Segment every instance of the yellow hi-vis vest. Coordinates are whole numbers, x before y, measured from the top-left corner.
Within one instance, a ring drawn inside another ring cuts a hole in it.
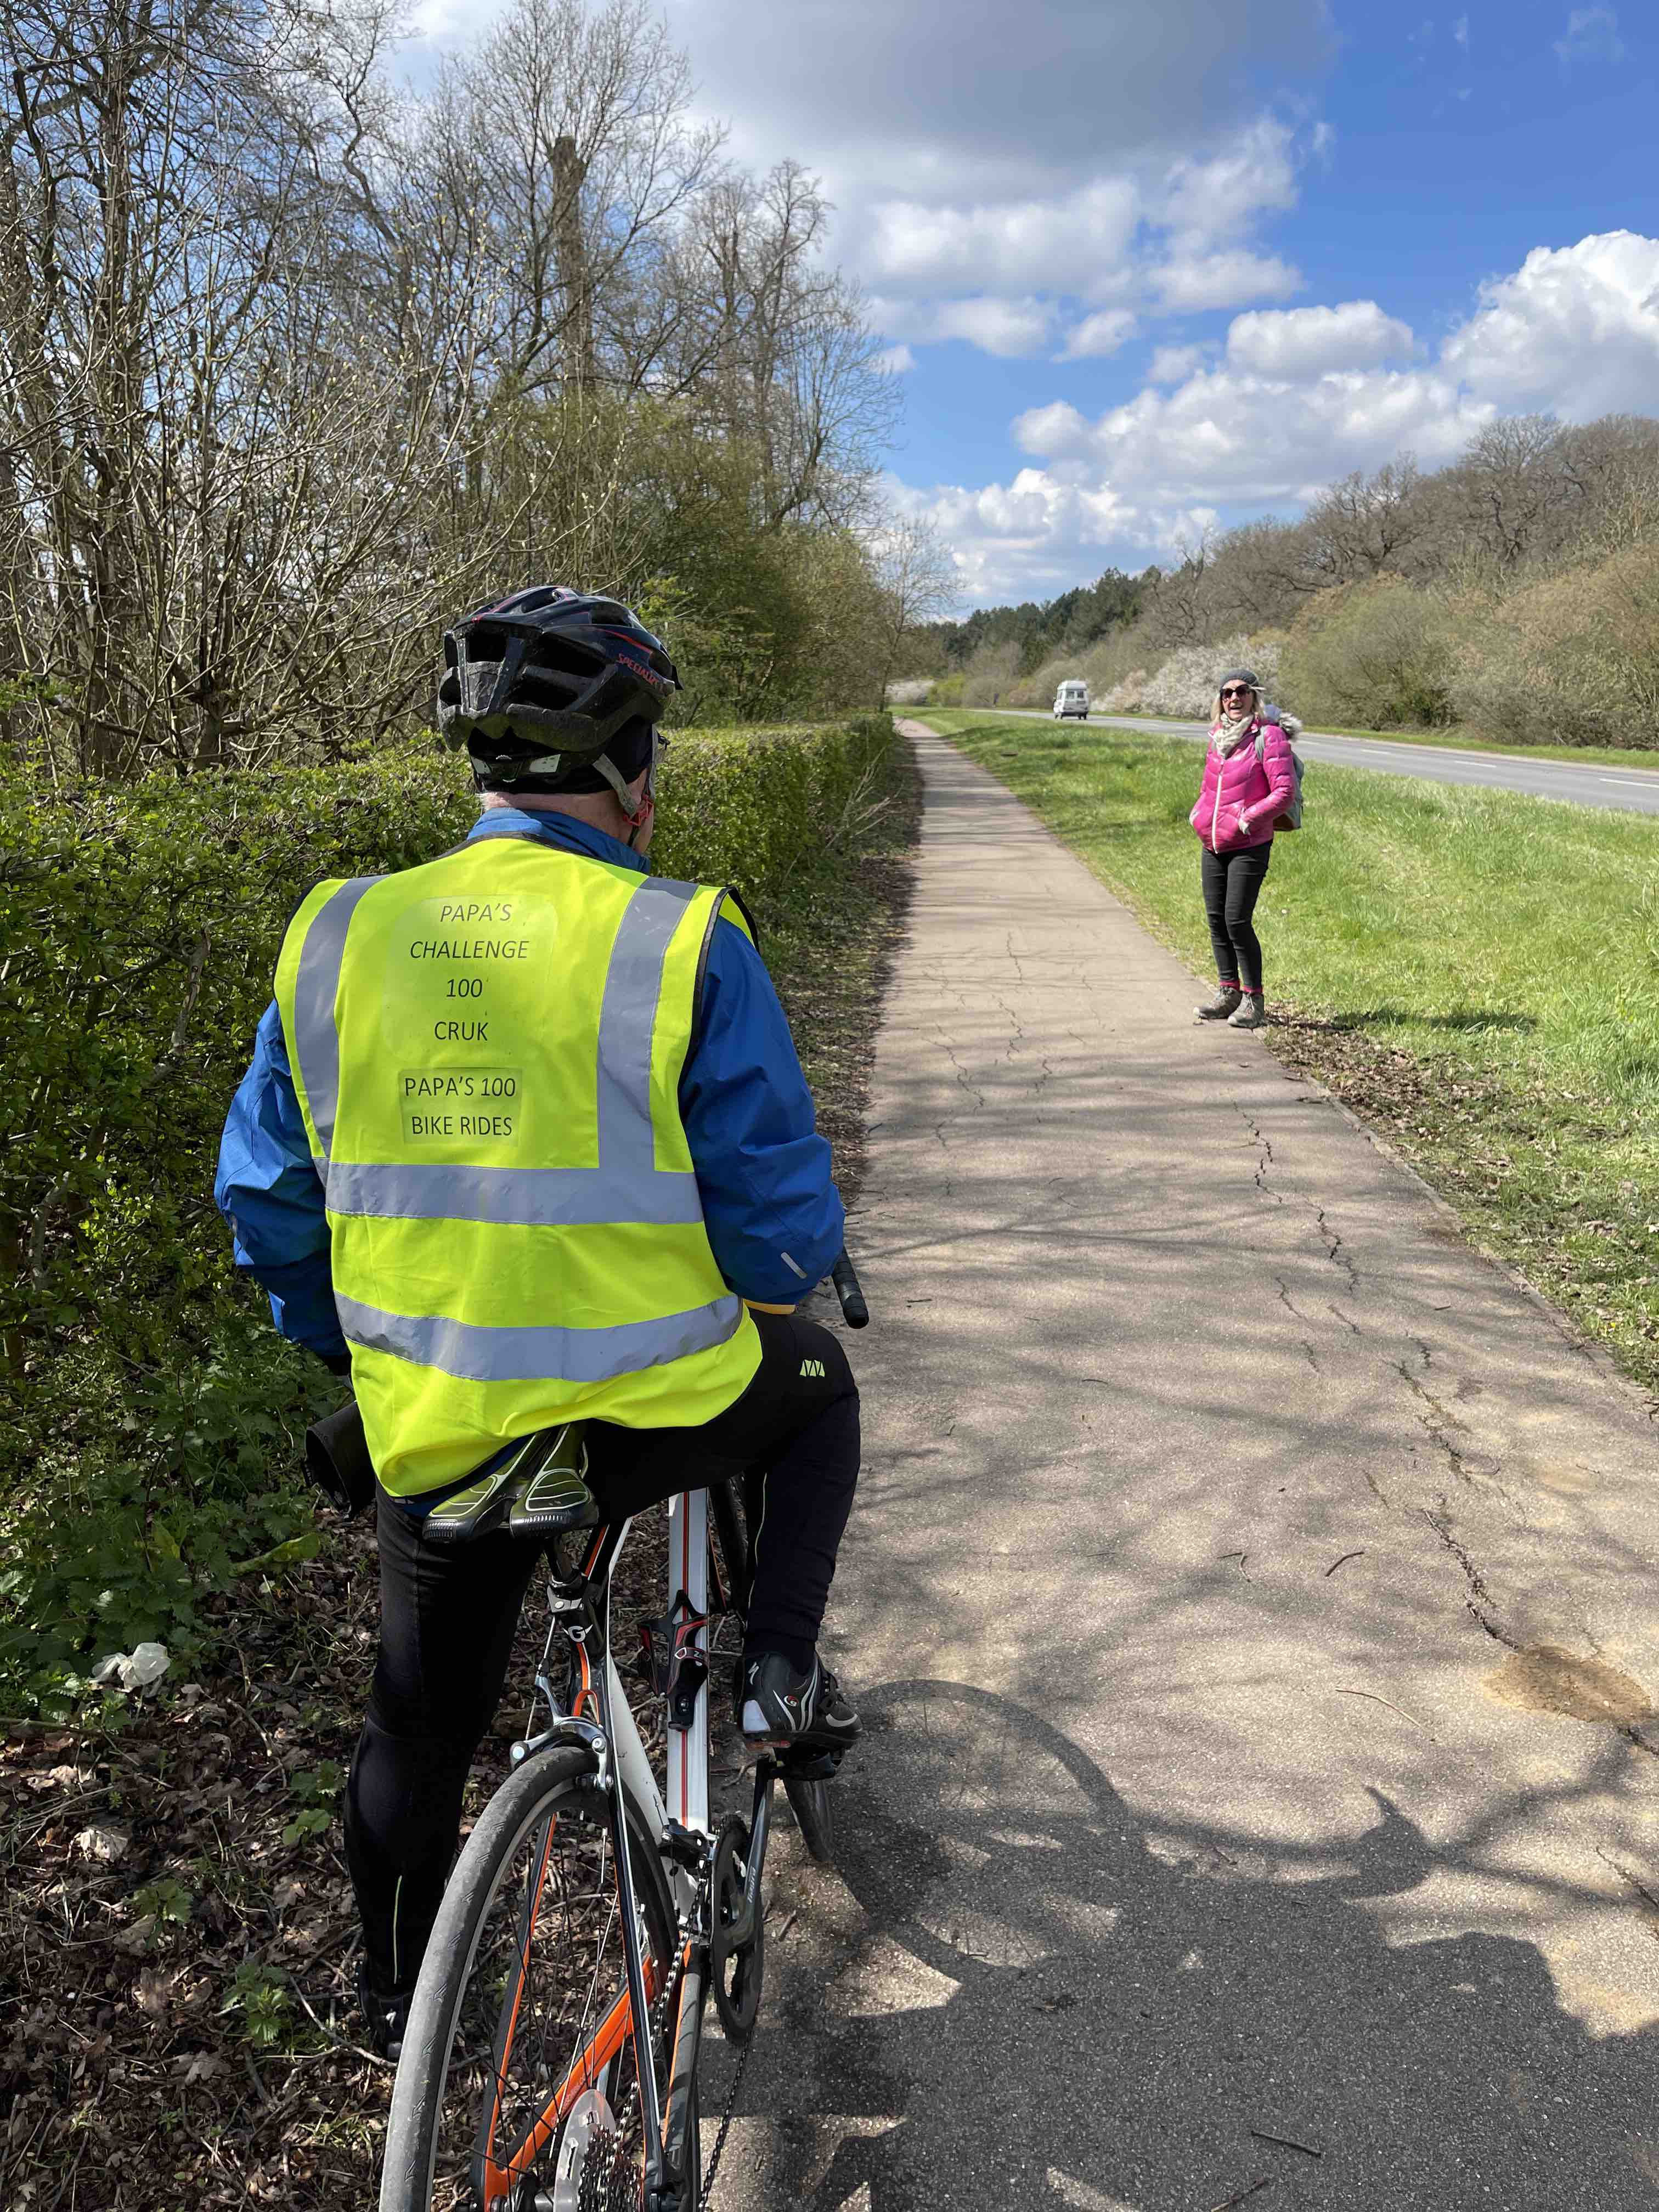
[[[592,1416],[640,1428],[700,1425],[727,1408],[752,1379],[761,1352],[753,1319],[721,1277],[709,1244],[678,1096],[708,945],[720,915],[746,926],[723,890],[662,879],[516,836],[492,836],[407,872],[317,885],[290,923],[278,964],[276,992],[296,1089],[326,1202],[334,1291],[372,1461],[389,1492],[411,1496],[459,1478],[513,1439],[565,1419]]]

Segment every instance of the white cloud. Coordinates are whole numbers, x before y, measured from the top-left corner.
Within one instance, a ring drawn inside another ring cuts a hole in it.
[[[900,343],[886,350],[878,357],[878,368],[884,373],[894,376],[902,375],[914,370],[916,365],[915,355],[908,344]]]
[[[1022,450],[1068,476],[1098,477],[1137,504],[1155,508],[1196,501],[1262,506],[1304,499],[1331,477],[1354,467],[1375,465],[1405,447],[1431,465],[1449,458],[1490,418],[1493,410],[1460,393],[1455,383],[1430,372],[1377,369],[1328,373],[1299,383],[1220,368],[1198,374],[1167,394],[1149,388],[1091,422],[1064,402],[1030,410],[1015,420],[1014,434]]]
[[[1059,360],[1105,357],[1112,354],[1137,332],[1138,324],[1133,309],[1107,309],[1088,316],[1068,333]]]
[[[873,231],[864,258],[874,278],[884,284],[1047,289],[1086,297],[1120,281],[1139,214],[1139,192],[1130,179],[1102,178],[1061,198],[957,207],[908,201],[890,201],[873,209]]]
[[[1189,248],[1238,238],[1265,212],[1285,212],[1297,202],[1296,169],[1291,131],[1274,120],[1256,122],[1224,153],[1200,162],[1186,156],[1173,163],[1166,174],[1157,219]]]
[[[1311,143],[1313,155],[1328,170],[1334,153],[1338,136],[1335,127],[1328,122],[1322,120],[1315,125]]]
[[[893,482],[885,488],[895,505],[932,520],[951,549],[963,599],[982,601],[1058,592],[1103,564],[1103,549],[1132,543],[1168,555],[1182,539],[1194,540],[1216,521],[1209,510],[1143,511],[1108,487],[1066,481],[1053,471],[1023,470],[1006,486],[939,487],[927,494]]]
[[[1200,345],[1162,345],[1154,352],[1146,373],[1146,381],[1152,386],[1166,386],[1184,382],[1202,367],[1206,352]]]
[[[1466,14],[1455,19],[1453,27],[1453,36],[1455,42],[1467,52],[1470,49],[1469,17]]]
[[[1192,313],[1241,306],[1252,300],[1289,297],[1303,286],[1300,272],[1278,257],[1264,257],[1242,248],[1173,260],[1152,272],[1152,281],[1163,307],[1170,313]]]
[[[1279,311],[1257,311],[1237,317],[1226,337],[1229,367],[1271,377],[1306,378],[1333,370],[1369,368],[1413,351],[1413,339],[1410,326],[1389,316],[1374,301],[1365,301]]]
[[[1049,303],[1034,298],[1008,299],[981,295],[957,299],[906,300],[878,297],[868,301],[869,319],[880,334],[914,344],[933,343],[956,339],[966,341],[996,356],[1011,358],[1045,352],[1051,346],[1056,312]]]
[[[1605,4],[1571,9],[1564,35],[1553,43],[1556,54],[1565,68],[1579,62],[1597,61],[1616,64],[1624,59],[1626,49],[1620,33],[1617,10]]]
[[[1586,237],[1571,248],[1534,248],[1516,273],[1482,287],[1480,310],[1441,349],[1442,367],[1508,409],[1547,409],[1579,421],[1620,410],[1652,411],[1659,392],[1659,240],[1623,230]]]

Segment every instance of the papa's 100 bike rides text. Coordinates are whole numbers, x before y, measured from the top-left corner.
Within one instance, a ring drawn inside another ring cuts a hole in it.
[[[519,1071],[508,1067],[404,1071],[400,1081],[405,1133],[410,1139],[512,1139],[517,1117],[510,1109],[520,1092]],[[409,944],[406,955],[411,963],[472,963],[527,960],[532,949],[529,937],[455,937],[418,938]],[[437,917],[438,927],[497,927],[513,922],[514,902],[441,902]],[[488,1044],[490,1018],[482,1014],[471,1018],[438,1017],[433,1020],[432,1036],[438,1042]],[[481,975],[447,976],[447,998],[460,1000],[482,999],[485,981]]]

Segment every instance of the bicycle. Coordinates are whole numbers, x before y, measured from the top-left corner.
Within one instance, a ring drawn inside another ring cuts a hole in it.
[[[610,1635],[611,1584],[630,1522],[547,1535],[549,1622],[525,1735],[510,1747],[511,1771],[478,1819],[453,1869],[411,2002],[388,2119],[380,2212],[702,2212],[711,2192],[759,2010],[764,1972],[763,1877],[775,1784],[781,1779],[809,1852],[824,1859],[834,1848],[829,1790],[836,1754],[766,1753],[757,1761],[750,1818],[732,1811],[710,1825],[708,1721],[711,1631],[741,1626],[752,1565],[743,1512],[731,1482],[671,1499],[667,1613],[645,1633],[649,1687],[665,1703],[665,1801],[618,1673]],[[446,1504],[451,1541],[504,1526],[538,1535],[557,1525],[586,1462],[579,1423],[530,1438],[512,1465]],[[706,2178],[702,2167],[697,2071],[708,1999],[739,2057]],[[856,1276],[843,1250],[831,1277],[849,1327],[869,1320]]]

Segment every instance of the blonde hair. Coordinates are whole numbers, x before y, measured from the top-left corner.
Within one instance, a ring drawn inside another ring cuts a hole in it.
[[[1264,704],[1263,693],[1259,687],[1249,686],[1253,702],[1252,718],[1261,715]],[[1212,730],[1218,726],[1222,720],[1223,711],[1219,689],[1212,704]]]

